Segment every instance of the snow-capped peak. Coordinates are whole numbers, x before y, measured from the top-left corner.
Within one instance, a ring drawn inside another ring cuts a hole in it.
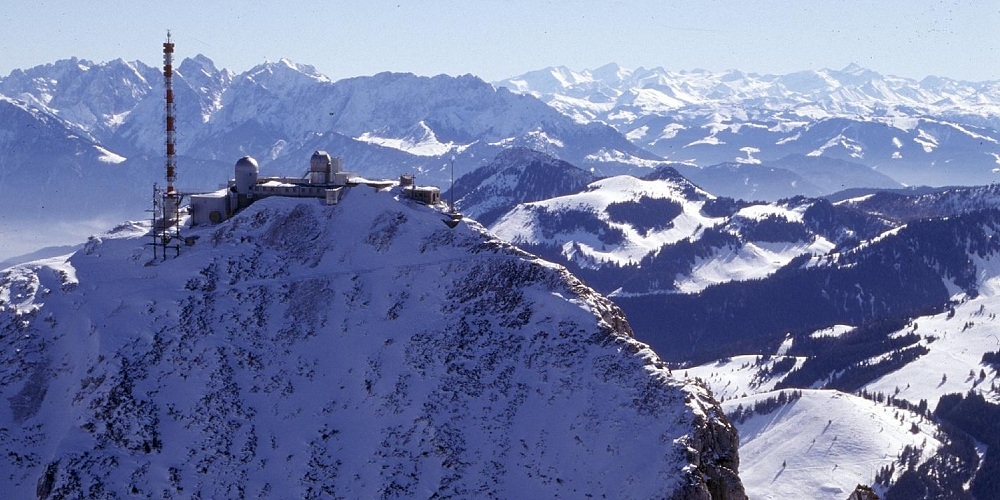
[[[142,496],[291,496],[298,497],[449,496],[546,497],[575,496],[708,498],[710,489],[745,500],[737,475],[736,435],[704,387],[676,379],[647,347],[632,339],[621,311],[562,269],[490,237],[474,221],[447,228],[438,209],[400,198],[399,188],[376,191],[366,187],[349,190],[336,207],[298,199],[265,198],[219,226],[182,228],[187,244],[177,256],[152,260],[147,224],[129,223],[91,240],[80,253],[12,268],[0,275],[1,390],[9,404],[0,409],[0,421],[7,422],[0,446],[8,458],[0,466],[9,496],[57,497],[82,492],[97,496],[123,491]]]

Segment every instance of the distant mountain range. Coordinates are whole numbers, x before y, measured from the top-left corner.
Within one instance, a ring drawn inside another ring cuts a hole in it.
[[[600,124],[578,124],[537,100],[497,89],[473,76],[430,78],[388,73],[333,82],[310,66],[284,61],[261,64],[239,75],[215,67],[211,60],[201,55],[184,60],[176,69],[175,90],[179,154],[205,161],[217,161],[228,167],[241,155],[250,154],[261,160],[262,167],[280,173],[297,173],[314,149],[327,149],[347,157],[349,166],[373,175],[396,175],[401,168],[409,168],[441,182],[443,162],[454,155],[460,168],[482,164],[479,157],[491,158],[504,147],[522,145],[557,155],[586,168],[608,164],[636,164],[658,158],[629,143],[612,129]],[[0,80],[0,95],[23,102],[26,107],[42,110],[93,141],[126,157],[163,155],[163,83],[158,69],[139,62],[113,61],[101,64],[74,59],[14,72]],[[196,186],[207,181],[225,182],[227,171],[207,172],[188,168],[178,180]]]
[[[494,83],[539,98],[581,123],[609,123],[637,145],[669,160],[703,166],[734,162],[753,163],[774,161],[789,155],[820,156],[864,164],[908,185],[985,184],[995,181],[1000,151],[1000,82],[966,82],[937,77],[915,80],[883,75],[853,64],[841,70],[804,71],[785,75],[763,75],[741,72],[669,71],[662,68],[629,70],[613,64],[591,71],[574,71],[564,67],[547,68]]]

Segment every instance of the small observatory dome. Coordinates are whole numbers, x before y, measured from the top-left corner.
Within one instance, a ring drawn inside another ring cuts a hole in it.
[[[319,184],[331,182],[331,166],[332,160],[330,155],[325,151],[315,151],[310,160],[310,182],[314,184]]]
[[[257,161],[249,156],[244,156],[238,160],[235,166],[235,185],[237,194],[248,194],[253,186],[257,183],[259,169]]]

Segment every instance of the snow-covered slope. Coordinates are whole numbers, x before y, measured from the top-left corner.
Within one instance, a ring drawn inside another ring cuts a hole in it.
[[[751,203],[716,197],[697,187],[672,168],[665,166],[642,178],[624,175],[602,179],[578,188],[577,192],[517,205],[489,226],[497,235],[548,258],[565,264],[603,292],[629,296],[668,293],[695,293],[715,284],[766,277],[799,256],[827,254],[841,239],[834,224],[816,220],[816,201],[799,198],[778,203]],[[530,173],[508,170],[505,178],[491,178],[482,184],[493,191],[505,186],[523,186]],[[472,213],[485,213],[499,201],[488,196],[460,198],[460,207],[472,206]],[[568,172],[552,171],[553,175],[571,176]]]
[[[491,229],[500,237],[518,244],[561,248],[566,259],[593,265],[606,262],[622,264],[638,260],[664,245],[676,242],[697,232],[700,227],[717,225],[720,221],[701,213],[701,207],[711,195],[684,181],[646,180],[630,176],[617,176],[593,182],[582,192],[521,205],[502,217]],[[651,222],[647,227],[631,216],[637,212]]]
[[[735,420],[741,436],[741,475],[750,498],[763,499],[806,498],[820,500],[843,500],[858,484],[871,485],[884,492],[884,485],[876,484],[876,477],[887,469],[895,471],[890,476],[897,480],[904,468],[899,464],[902,456],[920,465],[931,459],[942,445],[938,437],[939,425],[917,413],[838,391],[804,389],[754,393],[726,401],[723,406]],[[689,369],[690,374],[713,374],[713,391],[730,381],[732,364],[721,364]]]
[[[991,425],[1000,409],[998,382],[1000,347],[996,317],[1000,310],[1000,270],[995,211],[972,209],[992,197],[990,188],[909,196],[908,202],[920,201],[916,213],[948,212],[956,214],[939,221],[923,221],[887,234],[858,250],[907,240],[906,247],[925,246],[919,255],[911,249],[913,259],[934,263],[936,279],[944,281],[940,312],[925,314],[888,314],[850,326],[840,324],[809,333],[786,335],[776,350],[736,356],[684,369],[684,374],[704,380],[721,400],[741,434],[742,477],[752,498],[783,498],[795,491],[810,491],[809,498],[841,498],[856,484],[872,485],[889,498],[911,498],[922,490],[932,497],[962,497],[972,492],[977,498],[993,498],[1000,492],[992,478],[997,459],[997,436]],[[882,209],[894,219],[907,202],[892,196],[878,201],[870,197],[852,202]],[[871,288],[884,279],[856,280],[857,288]],[[796,295],[802,298],[809,293],[801,286]],[[828,294],[837,294],[835,285],[829,284]],[[905,265],[907,258],[896,258],[896,265]],[[939,249],[958,248],[954,255]]]
[[[398,199],[396,191],[355,188],[332,208],[313,201],[266,198],[220,226],[183,229],[194,245],[182,247],[178,257],[152,261],[146,224],[128,223],[90,241],[82,252],[7,269],[0,280],[0,387],[7,404],[0,407],[0,473],[8,496],[127,495],[178,497],[290,496],[299,498],[453,496],[745,498],[737,476],[736,435],[703,387],[675,378],[646,346],[633,340],[621,311],[565,271],[488,236],[472,221],[448,230],[438,209]]]
[[[914,318],[898,335],[913,333],[920,337],[919,345],[926,349],[926,354],[865,386],[868,391],[889,394],[916,403],[923,399],[934,403],[943,395],[953,393],[963,394],[971,391],[983,394],[989,401],[1000,402],[996,367],[985,361],[987,353],[1000,352],[1000,326],[996,318],[1000,310],[1000,257],[995,254],[976,259],[979,272],[978,296],[970,297],[962,293],[953,298],[958,302],[946,312]]]
[[[790,396],[797,391],[774,388],[804,364],[805,357],[743,355],[684,369],[684,374],[706,382],[739,428],[741,439],[741,476],[751,498],[786,498],[795,492],[809,491],[808,498],[843,498],[855,484],[873,485],[882,492],[908,468],[933,467],[943,441],[953,441],[962,434],[952,427],[942,436],[940,416],[931,414],[945,394],[976,394],[993,403],[999,402],[997,365],[983,360],[1000,350],[995,317],[1000,310],[999,280],[995,257],[980,263],[983,270],[979,297],[960,297],[951,311],[915,318],[897,332],[887,332],[888,337],[914,336],[919,355],[859,386],[859,392],[870,396],[866,399],[833,389],[801,390],[801,399]],[[851,366],[876,366],[892,359],[892,351],[853,361]],[[843,373],[831,362],[831,373],[823,373],[815,383],[804,383],[819,388],[836,383],[836,373]],[[814,332],[812,338],[832,338],[851,333],[852,327],[840,327]],[[975,463],[953,462],[950,468],[971,475],[984,451],[981,444]],[[786,353],[797,342],[788,337],[781,350]],[[766,399],[772,400],[756,413],[749,410]],[[786,400],[775,402],[782,391]],[[864,349],[856,340],[854,350]]]
[[[857,484],[871,485],[880,469],[893,466],[908,446],[919,450],[916,460],[923,463],[932,456],[942,444],[936,439],[937,425],[914,413],[836,391],[803,390],[801,397],[770,414],[752,416],[739,425],[742,441],[741,452],[746,458],[743,475],[750,497],[764,499],[804,498],[838,500],[846,498]],[[731,411],[742,404],[745,408],[757,400],[776,395],[766,394],[728,402],[726,408]]]

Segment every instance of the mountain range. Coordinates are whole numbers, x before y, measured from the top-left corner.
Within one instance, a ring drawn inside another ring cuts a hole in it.
[[[11,73],[0,86],[0,258],[95,236],[77,253],[4,270],[4,324],[9,364],[5,444],[13,462],[4,471],[21,492],[57,494],[83,480],[99,496],[107,484],[154,485],[158,496],[239,494],[240,479],[209,487],[201,468],[220,466],[241,479],[253,467],[269,471],[248,484],[254,493],[285,486],[301,494],[369,495],[419,491],[508,493],[527,483],[546,494],[618,493],[584,470],[526,477],[486,462],[490,452],[531,468],[596,444],[562,441],[549,449],[487,438],[524,423],[470,423],[455,386],[482,408],[508,401],[534,416],[554,412],[538,391],[591,418],[574,397],[618,398],[633,427],[664,429],[660,440],[692,444],[692,455],[678,460],[676,447],[661,447],[692,489],[654,482],[656,489],[692,495],[739,491],[729,473],[737,467],[751,497],[845,498],[855,484],[868,485],[886,498],[989,498],[1000,494],[991,471],[1000,470],[1000,430],[965,415],[1000,416],[996,383],[1000,351],[994,347],[1000,220],[997,187],[998,83],[890,77],[857,66],[773,76],[730,72],[550,68],[491,84],[471,75],[426,77],[388,73],[333,82],[307,65],[281,60],[236,75],[197,55],[176,68],[181,189],[185,194],[215,188],[230,176],[234,160],[248,153],[260,160],[263,175],[300,175],[314,149],[345,157],[346,168],[373,179],[415,172],[419,183],[447,187],[453,168],[458,176],[444,200],[454,199],[467,221],[452,232],[439,222],[443,214],[361,188],[343,206],[331,209],[268,200],[221,226],[191,230],[194,244],[177,259],[152,265],[141,244],[150,224],[139,222],[162,175],[162,86],[159,70],[139,62],[67,60]],[[358,407],[384,400],[372,419],[406,446],[350,456],[348,469],[395,457],[382,476],[356,472],[345,491],[314,473],[289,486],[280,461],[302,473],[331,468],[331,445],[361,427],[337,404],[328,407],[345,425],[322,428],[316,394]],[[561,337],[550,347],[566,356],[530,359],[515,330],[561,323],[536,312],[550,309],[573,318],[586,348]],[[485,363],[545,384],[524,401],[499,391],[505,372],[469,372]],[[262,440],[284,418],[299,423],[310,451],[287,459],[288,443]],[[652,395],[628,393],[649,380],[603,370],[607,345],[655,381]],[[396,318],[422,325],[428,310],[453,312],[466,320],[411,335]],[[701,384],[711,387],[741,434],[742,461],[729,452],[731,432]],[[667,423],[630,404],[696,400],[686,410],[666,402]],[[402,366],[451,383],[414,389]],[[337,370],[317,388],[318,353],[330,353]],[[309,310],[336,311],[335,318],[301,310],[302,296],[329,299]],[[480,454],[452,439],[458,430],[485,450]],[[345,330],[392,343],[351,343]],[[23,262],[66,252],[62,248],[8,261]],[[415,401],[433,402],[442,413],[424,415]],[[534,428],[524,443],[557,439]],[[707,449],[699,431],[725,437]],[[434,353],[400,348],[422,343],[438,346]],[[487,487],[461,479],[475,476],[496,481]],[[162,378],[185,388],[174,392],[157,385]],[[209,458],[203,449],[227,449],[224,458]],[[95,230],[129,219],[105,236]],[[568,358],[585,365],[561,373]],[[197,394],[207,412],[189,410]],[[69,328],[87,324],[86,341]],[[417,455],[418,472],[400,465]],[[284,403],[264,405],[260,391]],[[480,381],[469,389],[456,376]]]
[[[367,176],[393,178],[404,172],[416,173],[421,183],[447,185],[453,167],[459,177],[486,164],[505,148],[524,147],[554,156],[600,176],[630,174],[641,176],[667,163],[711,193],[739,199],[771,201],[795,195],[817,196],[848,188],[992,183],[997,162],[997,85],[933,78],[916,81],[882,75],[856,66],[775,76],[735,72],[627,70],[613,64],[590,72],[550,68],[491,84],[471,75],[423,77],[389,73],[333,81],[309,66],[285,60],[265,63],[239,74],[217,67],[207,56],[184,58],[174,71],[179,186],[183,192],[206,191],[226,182],[235,160],[249,153],[259,161],[265,175],[300,175],[313,150],[328,150],[347,158],[347,167]],[[75,243],[110,221],[135,218],[151,204],[152,184],[162,180],[164,146],[162,77],[158,68],[136,61],[93,62],[74,58],[12,72],[0,80],[0,103],[2,107],[0,210],[12,230],[31,229],[36,238],[16,248],[5,242],[0,258],[26,253],[46,245]],[[87,195],[108,188],[117,194],[112,199]]]
[[[536,99],[496,88],[472,75],[427,77],[388,73],[333,82],[311,67],[284,60],[262,64],[238,75],[217,67],[205,56],[184,59],[174,70],[179,189],[188,193],[214,189],[230,177],[234,161],[247,154],[257,158],[265,175],[299,175],[308,169],[308,159],[315,150],[328,150],[347,159],[347,167],[372,178],[394,178],[405,172],[415,173],[419,183],[442,184],[449,180],[452,163],[461,172],[479,166],[507,147],[524,146],[554,154],[598,172],[616,173],[659,160],[604,124],[579,124]],[[153,183],[163,180],[164,106],[162,78],[158,69],[137,61],[95,62],[71,59],[14,72],[0,79],[0,102],[7,117],[0,121],[1,163],[0,210],[11,221],[44,232],[58,221],[69,222],[72,234],[63,233],[63,244],[87,237],[93,219],[135,219],[150,206]],[[74,187],[74,191],[38,182],[39,178]],[[90,192],[116,192],[114,198],[86,196]],[[44,245],[15,249],[26,252]]]
[[[725,163],[754,163],[774,161],[790,155],[819,156],[860,163],[907,185],[987,184],[994,181],[1000,144],[1000,82],[966,82],[940,77],[928,77],[920,81],[884,75],[853,64],[841,70],[814,70],[781,75],[764,75],[735,71],[669,71],[662,68],[628,70],[612,63],[596,70],[574,71],[564,67],[550,67],[494,83],[537,97],[581,123],[601,122],[613,126],[636,144],[666,159],[702,167]]]

